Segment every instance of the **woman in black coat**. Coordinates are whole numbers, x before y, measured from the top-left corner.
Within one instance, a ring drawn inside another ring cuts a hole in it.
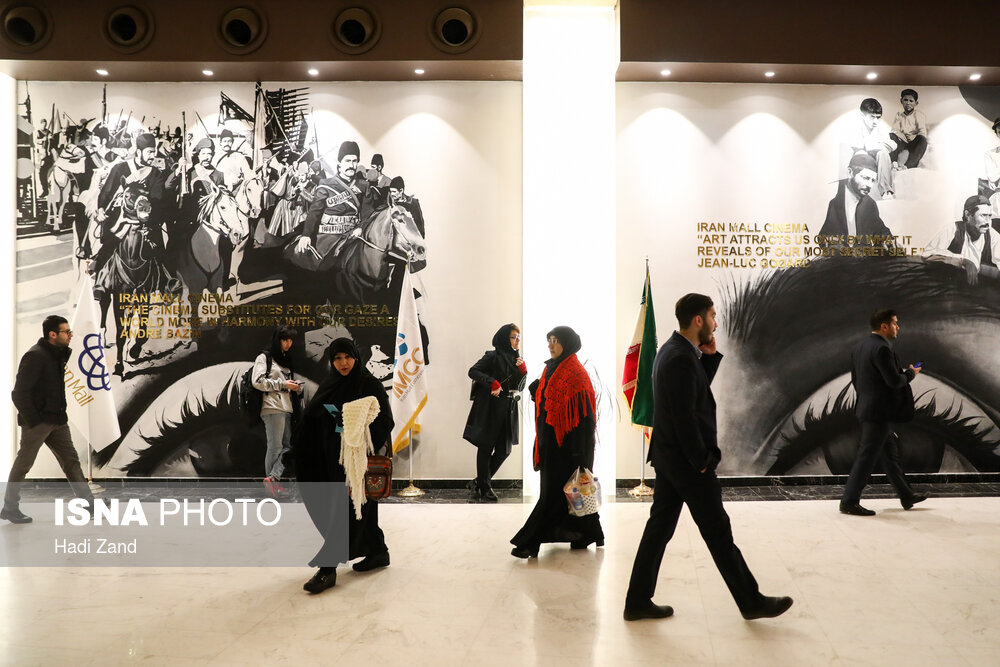
[[[343,497],[332,492],[330,485],[319,483],[346,482],[346,473],[340,461],[343,404],[368,396],[376,398],[380,411],[368,428],[376,452],[383,447],[390,448],[390,435],[394,424],[387,394],[381,383],[365,368],[355,343],[347,338],[338,338],[331,343],[327,353],[331,366],[331,374],[319,387],[303,411],[299,426],[293,435],[291,456],[294,460],[303,500],[310,517],[324,538],[324,545],[309,564],[320,569],[303,587],[309,593],[319,593],[336,584],[336,565],[343,560],[343,527],[346,522],[348,529],[348,559],[365,558],[352,566],[355,571],[366,571],[389,565],[389,555],[383,532],[378,525],[378,503],[369,499],[361,507],[361,518],[357,519],[351,501],[337,502]]]
[[[556,542],[570,542],[572,549],[585,549],[592,543],[603,547],[604,537],[598,514],[577,517],[570,515],[563,487],[578,467],[592,468],[595,454],[596,396],[588,373],[576,356],[581,346],[580,338],[571,328],[560,325],[547,334],[551,359],[546,362],[541,378],[532,383],[529,389],[535,402],[536,436],[533,467],[540,472],[540,492],[538,501],[523,527],[510,541],[514,545],[511,554],[519,558],[536,557],[541,543]]]
[[[514,323],[501,326],[492,339],[494,350],[488,352],[468,371],[473,384],[470,398],[473,402],[463,435],[464,439],[477,447],[477,477],[468,484],[474,500],[496,502],[498,498],[491,487],[491,479],[511,452],[512,445],[518,443],[519,421],[518,417],[519,393],[525,384],[526,366],[524,360],[519,356],[520,330]]]

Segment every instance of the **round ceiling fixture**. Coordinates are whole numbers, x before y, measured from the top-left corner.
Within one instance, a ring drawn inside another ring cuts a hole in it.
[[[16,5],[3,11],[2,18],[2,35],[11,47],[20,52],[32,52],[44,46],[51,37],[52,29],[51,17],[45,9],[32,5]]]
[[[153,26],[153,18],[146,10],[136,6],[124,6],[113,10],[109,13],[103,27],[104,38],[116,50],[123,53],[134,53],[144,48],[151,42],[154,33]]]
[[[478,21],[468,10],[456,7],[451,7],[443,10],[436,15],[431,22],[429,28],[432,41],[436,48],[446,53],[453,54],[463,53],[471,49],[479,39],[480,33]]]
[[[259,48],[264,41],[267,33],[267,22],[263,14],[254,7],[246,6],[241,6],[230,9],[223,14],[218,27],[218,36],[224,49],[233,54],[238,55],[247,54]]]

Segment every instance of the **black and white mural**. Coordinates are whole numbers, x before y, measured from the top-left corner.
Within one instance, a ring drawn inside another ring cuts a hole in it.
[[[901,328],[896,350],[904,364],[925,362],[913,386],[918,408],[915,421],[898,427],[905,469],[922,472],[1000,471],[1000,349],[994,343],[1000,322],[1000,220],[996,157],[1000,152],[1000,89],[666,84],[619,84],[619,165],[627,165],[627,175],[619,174],[619,277],[638,291],[642,256],[649,255],[662,341],[675,326],[672,303],[687,291],[709,293],[717,303],[719,349],[726,355],[713,385],[718,404],[723,473],[742,475],[847,474],[859,441],[850,376],[850,350],[869,332],[868,317],[878,307],[896,308]],[[634,466],[634,452],[623,456],[621,444],[636,441],[619,430],[619,471]],[[619,320],[629,321],[621,305],[628,295],[619,284]],[[626,327],[619,328],[619,340],[627,339]]]
[[[222,88],[199,84],[53,84],[19,83],[17,187],[18,299],[19,349],[32,344],[37,323],[50,311],[70,315],[83,275],[92,276],[121,428],[122,440],[96,454],[98,474],[152,476],[258,476],[262,473],[263,431],[249,427],[236,408],[236,388],[241,371],[268,344],[274,327],[287,324],[298,329],[297,372],[308,384],[320,382],[329,370],[321,358],[329,341],[344,334],[353,337],[369,357],[365,361],[377,378],[390,378],[401,280],[408,261],[418,293],[427,259],[425,212],[417,195],[425,183],[420,172],[399,172],[399,154],[367,145],[338,109],[317,108],[310,87],[235,83]]]

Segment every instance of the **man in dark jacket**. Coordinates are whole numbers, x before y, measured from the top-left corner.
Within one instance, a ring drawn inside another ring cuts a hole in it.
[[[72,333],[65,318],[52,315],[43,320],[43,337],[23,355],[20,361],[12,394],[12,398],[18,413],[18,423],[22,428],[19,448],[10,472],[4,503],[0,518],[16,523],[28,523],[33,520],[19,510],[20,487],[34,463],[41,444],[46,444],[54,454],[77,496],[92,502],[93,497],[82,471],[79,458],[72,441],[67,419],[64,377],[65,367],[71,355],[70,344]]]
[[[908,510],[928,496],[915,494],[906,479],[899,462],[898,443],[892,430],[893,422],[911,421],[914,413],[914,400],[909,384],[922,369],[911,365],[904,371],[892,348],[892,342],[897,338],[899,327],[896,311],[889,309],[875,310],[870,321],[872,333],[859,343],[852,353],[852,381],[856,394],[855,414],[861,425],[859,449],[840,502],[840,512],[858,516],[870,516],[876,513],[860,505],[861,494],[876,464],[880,462],[888,478],[896,489],[904,509]]]
[[[674,610],[669,606],[655,605],[652,601],[660,565],[666,546],[674,532],[682,507],[686,504],[742,614],[747,620],[779,616],[793,604],[790,597],[764,597],[734,541],[729,518],[722,505],[721,486],[714,472],[722,456],[717,442],[716,405],[710,385],[722,359],[716,348],[714,334],[717,324],[712,300],[703,294],[687,294],[677,302],[675,312],[679,327],[657,353],[653,368],[654,421],[649,458],[656,472],[653,504],[637,552],[626,597],[624,617],[627,621],[671,616]]]

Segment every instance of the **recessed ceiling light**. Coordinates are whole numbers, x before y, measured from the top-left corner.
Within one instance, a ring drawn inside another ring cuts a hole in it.
[[[202,70],[202,74],[206,76],[213,76],[214,74],[215,73],[211,70],[208,69]]]
[[[319,74],[319,70],[315,68],[311,68],[308,70],[308,74],[312,76],[315,76]]]
[[[96,73],[101,76],[106,76],[110,73],[105,69],[98,69],[97,68]]]
[[[668,69],[664,69],[660,71],[660,75],[663,76],[670,76],[672,71]]]
[[[775,76],[775,72],[773,71],[768,71],[764,73],[764,76],[768,78],[771,78]]]
[[[977,81],[981,79],[982,75],[978,73],[974,73],[969,76],[969,80],[973,81]]]
[[[869,80],[873,80],[877,79],[878,75],[876,72],[869,72],[865,77]]]
[[[414,70],[414,73],[418,75],[421,75],[425,73],[425,70],[420,68],[418,68]]]

